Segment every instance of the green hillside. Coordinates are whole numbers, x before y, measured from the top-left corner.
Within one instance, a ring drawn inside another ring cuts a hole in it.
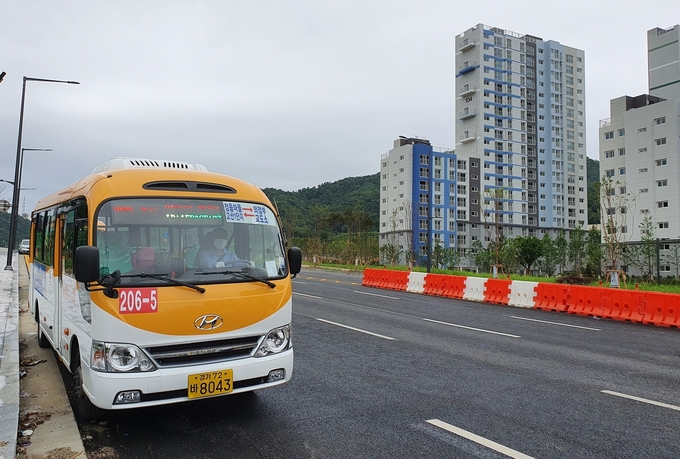
[[[0,247],[8,247],[8,241],[10,222],[11,217],[10,212],[2,212],[0,215]],[[17,249],[19,244],[22,239],[29,238],[30,230],[30,221],[21,217],[18,217],[18,225],[15,250]]]
[[[324,232],[337,233],[346,231],[349,226],[354,231],[378,231],[380,201],[379,192],[380,177],[378,173],[372,175],[346,178],[335,182],[327,182],[320,185],[291,192],[273,188],[263,188],[265,193],[279,210],[287,233],[289,237],[321,237]]]
[[[599,191],[600,169],[600,165],[599,161],[587,157],[587,175],[588,209],[588,224],[591,225],[600,223],[600,206]]]

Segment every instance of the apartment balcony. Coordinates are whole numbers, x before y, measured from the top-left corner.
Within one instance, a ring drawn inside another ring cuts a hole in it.
[[[462,63],[462,64],[458,66],[458,72],[460,75],[468,73],[476,69],[476,62],[473,60],[469,60]]]
[[[476,41],[472,38],[466,38],[462,40],[461,45],[458,50],[462,52],[474,48],[476,44]]]
[[[458,136],[458,141],[461,143],[465,144],[474,141],[476,138],[476,132],[472,131],[466,131],[464,132]]]
[[[476,91],[476,85],[472,84],[465,84],[460,88],[458,96],[462,97],[466,97],[466,96],[474,94]]]
[[[465,108],[459,112],[459,119],[462,120],[468,119],[476,116],[476,109],[467,107]]]

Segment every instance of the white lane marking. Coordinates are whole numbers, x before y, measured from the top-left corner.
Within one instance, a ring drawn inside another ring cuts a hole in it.
[[[300,284],[305,285],[308,283],[304,282],[295,280],[291,281],[296,284]]]
[[[445,322],[435,320],[401,313],[398,313],[377,308],[367,307],[363,305],[355,305],[351,303],[344,302],[344,304],[357,306],[390,314],[413,318],[417,319],[465,329],[504,336],[515,338],[521,338],[521,336],[509,334],[488,330],[471,327]],[[327,299],[321,297],[294,292],[294,294],[317,299]],[[357,330],[363,332],[371,334],[373,333]],[[395,338],[383,337],[387,339],[393,339]],[[382,337],[381,335],[375,335]]]
[[[512,458],[519,459],[533,459],[532,457],[485,438],[437,419],[433,419],[425,421],[433,425],[448,431],[456,435],[460,436],[501,453]]]
[[[344,328],[363,333],[381,338],[389,340],[394,340],[394,338],[378,334],[357,328],[341,324],[318,318],[316,318],[316,320]]]
[[[606,390],[602,390],[603,393],[620,397],[642,402],[658,406],[675,410],[680,412],[680,406],[677,406],[655,401],[634,396],[612,391]]]
[[[400,300],[400,298],[377,294],[364,292],[358,291],[353,291],[353,293],[356,293],[366,295],[379,297],[389,299]]]
[[[466,329],[476,331],[493,334],[510,337],[515,338],[521,338],[521,336],[509,334],[488,330],[470,327],[451,323],[424,318],[422,320],[435,323]]]
[[[298,295],[311,298],[320,299],[326,299],[321,297],[305,294],[299,293],[297,292],[293,292],[294,295]]]
[[[515,316],[509,316],[512,318],[516,319],[536,322],[550,324],[563,326],[588,330],[597,331],[602,331],[599,329],[593,328],[573,325],[554,322],[534,319],[527,318]]]

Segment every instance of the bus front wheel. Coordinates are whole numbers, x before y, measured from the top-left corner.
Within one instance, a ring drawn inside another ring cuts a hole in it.
[[[104,410],[101,409],[92,404],[92,403],[83,389],[83,373],[79,350],[76,348],[73,359],[77,365],[72,374],[74,395],[74,407],[77,414],[82,420],[87,421],[99,418],[104,414]]]

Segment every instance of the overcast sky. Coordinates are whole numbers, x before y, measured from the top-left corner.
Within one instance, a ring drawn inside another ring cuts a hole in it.
[[[598,121],[609,117],[610,98],[647,93],[646,31],[655,27],[668,28],[680,22],[680,5],[677,0],[658,0],[653,3],[629,0],[513,1],[398,0],[128,1],[5,1],[0,2],[0,71],[8,72],[0,87],[0,178],[13,181],[23,77],[80,81],[80,85],[33,82],[27,84],[22,147],[27,148],[52,148],[54,152],[26,152],[22,187],[36,190],[24,190],[19,212],[30,212],[39,198],[72,183],[112,157],[127,156],[197,162],[216,172],[237,176],[263,187],[273,187],[291,191],[379,171],[380,156],[389,151],[398,135],[425,137],[438,146],[455,148],[455,36],[480,23],[538,37],[585,50],[586,108],[588,157],[598,158]],[[2,197],[11,200],[11,187],[6,183]]]

